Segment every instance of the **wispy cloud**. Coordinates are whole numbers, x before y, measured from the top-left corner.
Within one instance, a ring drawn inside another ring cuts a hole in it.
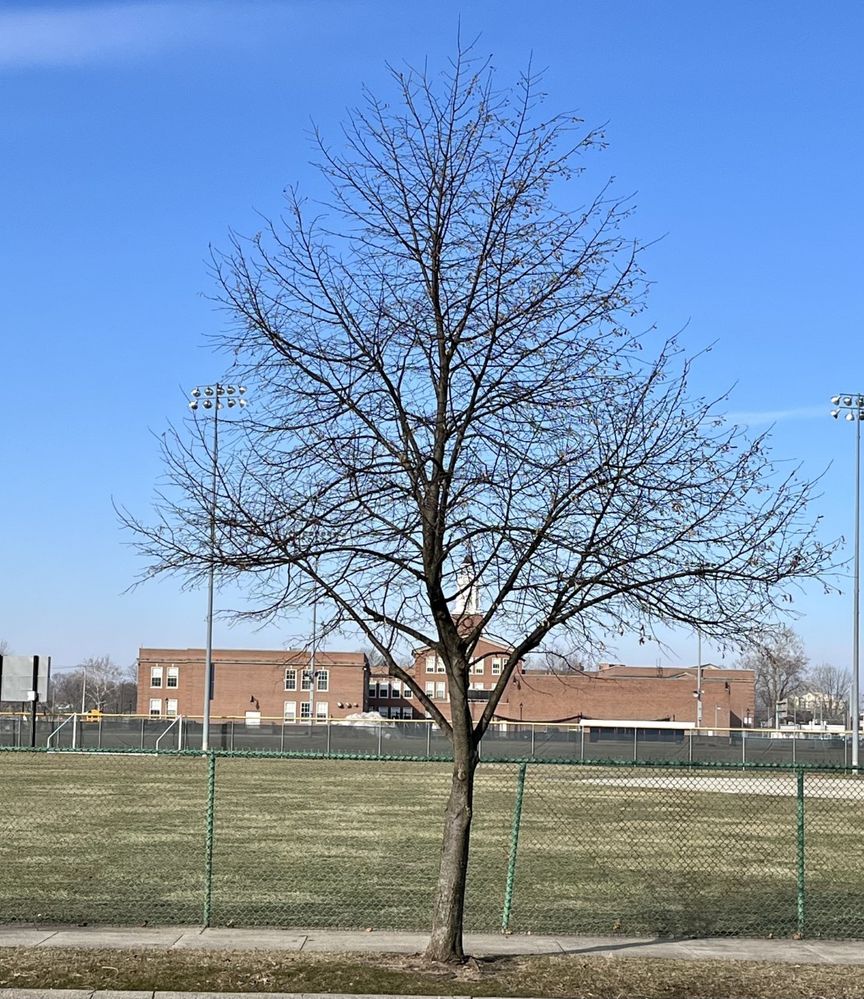
[[[170,2],[116,2],[76,5],[32,6],[0,10],[0,68],[55,67],[84,65],[140,58],[167,50],[213,41],[228,34],[225,15],[232,13],[231,8],[216,0],[177,0]]]
[[[819,417],[827,417],[830,413],[830,406],[822,405],[779,410],[759,411],[743,411],[726,414],[727,421],[731,423],[753,426],[795,420],[807,420]]]

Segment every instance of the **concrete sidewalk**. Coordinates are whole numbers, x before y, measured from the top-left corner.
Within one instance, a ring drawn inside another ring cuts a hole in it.
[[[251,950],[348,953],[422,953],[429,938],[425,934],[377,931],[366,932],[329,930],[174,927],[48,927],[0,926],[0,947],[153,949],[174,950]],[[864,964],[864,943],[856,941],[726,938],[681,939],[539,935],[465,934],[466,952],[478,957],[536,954],[594,955],[604,957],[645,957],[684,960],[704,959],[821,964]]]

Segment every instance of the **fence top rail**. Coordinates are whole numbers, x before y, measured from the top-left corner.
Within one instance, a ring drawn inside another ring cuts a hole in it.
[[[211,749],[204,752],[200,749],[110,748],[84,747],[32,747],[0,745],[0,754],[36,754],[102,756],[131,756],[242,759],[349,760],[371,762],[441,763],[452,763],[452,756],[440,754],[425,755],[299,750],[288,751]],[[851,765],[799,762],[646,760],[596,759],[579,760],[568,757],[508,757],[483,757],[478,766],[500,765],[519,766],[523,764],[541,767],[555,766],[588,769],[606,768],[700,772],[748,772],[845,774],[864,777],[864,768],[854,769]]]
[[[750,738],[799,739],[813,738],[821,740],[850,738],[853,730],[835,726],[782,726],[778,728],[746,727],[729,727],[704,723],[698,728],[694,722],[675,722],[638,719],[598,719],[585,718],[568,721],[520,720],[493,718],[489,730],[492,734],[519,731],[539,731],[584,732],[617,729],[630,733],[666,731],[677,732],[684,736],[745,736]],[[264,724],[294,728],[330,726],[371,730],[378,726],[394,729],[435,727],[436,723],[432,718],[394,718],[388,717],[355,719],[330,717],[284,718],[278,715],[261,715],[251,727],[258,728]],[[93,709],[84,712],[49,708],[39,719],[58,719],[75,716],[89,722],[108,720],[162,723],[176,719],[177,715],[126,712],[114,713]],[[211,715],[210,724],[226,724],[249,725],[245,715]],[[30,720],[29,711],[2,710],[0,720]],[[183,714],[184,721],[197,724],[202,722],[202,715]]]

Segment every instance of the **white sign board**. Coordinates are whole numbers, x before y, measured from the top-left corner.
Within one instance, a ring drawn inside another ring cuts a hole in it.
[[[0,657],[0,701],[17,702],[25,702],[37,699],[41,702],[47,700],[51,658],[50,656],[24,656],[6,655]]]

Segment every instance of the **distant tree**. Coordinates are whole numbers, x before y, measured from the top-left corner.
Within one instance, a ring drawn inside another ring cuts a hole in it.
[[[755,674],[756,702],[757,719],[774,723],[776,704],[804,691],[808,661],[802,642],[798,635],[788,626],[780,626],[753,636],[738,665],[753,670]]]
[[[813,695],[812,706],[814,717],[829,723],[846,724],[849,713],[849,700],[851,680],[851,672],[826,663],[810,668],[806,675],[805,686],[807,692]]]
[[[212,423],[193,421],[191,439],[175,431],[164,435],[165,480],[154,524],[122,513],[148,563],[145,576],[177,571],[189,586],[206,580],[214,566],[223,579],[249,580],[253,615],[266,619],[321,600],[335,625],[359,631],[451,740],[453,762],[427,957],[462,961],[463,911],[479,745],[518,662],[560,632],[571,647],[589,647],[597,636],[651,630],[656,622],[693,628],[718,641],[734,640],[784,605],[786,581],[821,575],[831,557],[805,515],[812,484],[776,473],[764,441],[724,424],[714,401],[690,397],[689,364],[678,347],[629,330],[646,292],[637,248],[625,233],[631,204],[612,197],[607,185],[585,196],[581,182],[586,158],[605,138],[568,114],[541,118],[537,79],[527,75],[510,91],[460,54],[443,80],[419,71],[394,72],[399,99],[385,102],[369,95],[344,128],[344,153],[318,142],[317,152],[330,192],[328,208],[311,207],[289,189],[286,216],[214,260],[224,303],[235,321],[223,342],[235,363],[231,379],[249,379],[256,395],[243,420],[220,427],[214,534],[210,536]],[[512,649],[477,721],[468,698],[471,664],[483,631],[507,636]],[[402,665],[416,646],[440,655],[446,672],[452,721]]]
[[[104,712],[117,713],[134,710],[135,698],[129,696],[130,688],[134,688],[134,679],[131,669],[119,666],[107,655],[86,658],[74,671],[56,674],[52,679],[52,700],[56,710],[75,711],[97,709]]]
[[[580,649],[574,649],[562,643],[552,643],[540,649],[528,662],[528,668],[563,674],[576,673],[582,673],[590,668],[586,653]]]
[[[0,639],[0,656],[5,655],[11,654],[12,652],[8,642],[4,639]]]

